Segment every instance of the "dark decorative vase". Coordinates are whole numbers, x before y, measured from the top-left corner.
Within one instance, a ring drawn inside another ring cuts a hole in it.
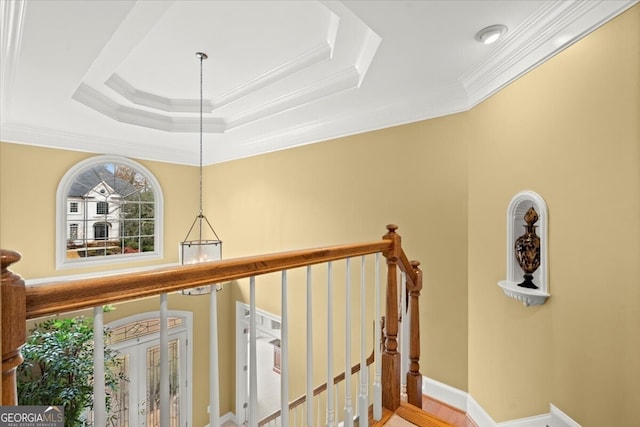
[[[533,273],[540,267],[540,240],[535,231],[536,227],[535,223],[539,218],[537,213],[532,206],[524,215],[526,232],[515,241],[515,256],[518,263],[524,272],[524,281],[517,285],[525,288],[538,289],[538,286],[533,283]]]

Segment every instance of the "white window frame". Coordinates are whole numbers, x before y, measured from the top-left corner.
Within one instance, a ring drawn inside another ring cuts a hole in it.
[[[56,196],[56,269],[60,270],[72,268],[85,267],[159,259],[163,257],[164,244],[163,239],[163,221],[164,203],[162,190],[159,182],[153,174],[145,167],[137,162],[121,156],[109,155],[101,155],[92,157],[78,163],[68,170],[62,178],[58,186]],[[69,209],[67,199],[67,194],[77,175],[96,164],[113,163],[122,164],[132,168],[143,174],[154,190],[155,210],[154,237],[154,251],[134,253],[72,259],[67,259],[66,240],[68,226],[66,220]]]

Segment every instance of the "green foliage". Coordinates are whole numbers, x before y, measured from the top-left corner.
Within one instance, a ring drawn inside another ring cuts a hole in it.
[[[25,362],[18,367],[18,400],[20,405],[60,405],[64,407],[65,427],[87,426],[92,424],[83,419],[87,409],[91,409],[93,404],[93,356],[94,342],[93,323],[91,319],[81,316],[64,320],[57,318],[44,321],[35,325],[26,343],[21,349]],[[115,352],[107,348],[108,331],[105,329],[105,382],[108,392],[115,390],[121,380],[126,380],[118,368],[120,363]],[[107,410],[111,400],[107,397]]]

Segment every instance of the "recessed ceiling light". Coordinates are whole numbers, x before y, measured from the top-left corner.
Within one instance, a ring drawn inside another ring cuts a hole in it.
[[[475,36],[476,40],[485,44],[490,44],[494,42],[508,31],[507,27],[503,25],[493,25],[480,30]]]

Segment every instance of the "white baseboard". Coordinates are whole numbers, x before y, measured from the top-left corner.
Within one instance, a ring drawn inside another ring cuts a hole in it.
[[[496,427],[496,422],[492,418],[484,409],[471,395],[467,394],[468,407],[467,412],[468,416],[480,427]]]
[[[504,422],[496,423],[492,418],[472,396],[468,393],[427,377],[423,377],[423,393],[448,405],[467,413],[468,416],[480,427],[581,427],[580,425],[559,409],[550,403],[550,413],[519,419]]]
[[[423,376],[422,387],[422,393],[449,405],[464,412],[468,412],[467,400],[469,395],[467,393],[441,382]]]
[[[550,414],[544,414],[536,416],[524,418],[512,421],[502,422],[495,425],[498,427],[550,427],[551,418]]]
[[[470,418],[480,427],[583,427],[554,405],[550,403],[550,413],[519,419],[497,423],[491,417],[470,394],[450,386],[427,377],[423,377],[422,388],[423,393],[448,405],[467,413]],[[221,425],[228,421],[236,421],[236,416],[231,411],[220,418]],[[203,427],[210,427],[208,424]]]
[[[558,408],[552,404],[550,404],[550,408],[551,420],[549,427],[582,427],[578,423]]]

